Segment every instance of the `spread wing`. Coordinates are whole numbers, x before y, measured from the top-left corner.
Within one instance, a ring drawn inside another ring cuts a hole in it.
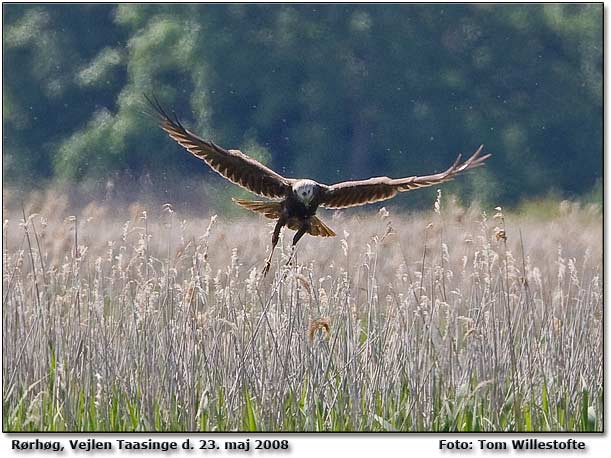
[[[462,163],[460,154],[450,168],[443,172],[437,174],[425,176],[415,176],[397,179],[382,177],[371,178],[367,180],[343,182],[329,186],[322,191],[320,205],[329,208],[343,208],[362,205],[385,200],[392,198],[399,192],[409,191],[413,189],[437,185],[451,180],[460,173],[482,165],[491,154],[480,155],[483,145],[470,157]]]
[[[241,186],[254,193],[264,197],[275,198],[284,197],[291,187],[291,180],[283,177],[254,159],[237,150],[225,150],[211,141],[202,139],[185,128],[178,119],[172,119],[165,111],[156,98],[152,100],[145,95],[146,99],[159,116],[160,126],[169,136],[192,154],[205,162],[215,171],[232,182]]]

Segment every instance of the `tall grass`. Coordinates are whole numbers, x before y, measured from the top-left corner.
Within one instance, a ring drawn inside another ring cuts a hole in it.
[[[556,218],[544,221],[497,210],[464,209],[438,201],[434,211],[416,214],[328,212],[322,216],[339,235],[336,239],[305,238],[298,246],[296,263],[285,268],[291,237],[282,238],[269,277],[263,280],[260,273],[270,242],[272,225],[262,219],[184,218],[170,208],[130,208],[131,216],[121,216],[111,207],[93,204],[73,216],[57,199],[39,208],[8,212],[3,228],[3,428],[12,431],[262,430],[269,431],[602,431],[602,224],[600,212],[565,203]]]

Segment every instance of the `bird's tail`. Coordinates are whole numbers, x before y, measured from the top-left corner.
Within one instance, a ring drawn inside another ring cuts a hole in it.
[[[266,201],[254,201],[232,198],[233,201],[238,205],[254,212],[260,213],[271,219],[277,219],[281,217],[282,202]],[[327,226],[317,217],[314,216],[310,218],[310,226],[308,232],[312,236],[331,237],[336,236],[335,232]],[[287,225],[290,229],[299,230],[299,221],[290,219],[287,223]]]
[[[310,227],[308,231],[309,234],[314,236],[329,237],[333,237],[337,235],[332,229],[327,226],[317,217],[313,216],[310,220]]]
[[[311,216],[310,219],[310,225],[307,233],[313,236],[327,237],[331,237],[336,236],[335,232],[330,228],[323,223],[317,216]],[[290,229],[297,231],[299,230],[301,224],[299,220],[294,218],[288,220],[287,225]]]
[[[232,198],[233,201],[238,205],[249,210],[262,214],[268,218],[273,219],[278,219],[281,214],[281,202],[267,201],[252,201]]]

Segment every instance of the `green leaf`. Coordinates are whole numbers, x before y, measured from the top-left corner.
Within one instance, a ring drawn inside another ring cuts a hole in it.
[[[245,421],[245,429],[249,431],[257,431],[257,424],[253,406],[252,400],[247,389],[246,388],[244,392],[246,416]]]

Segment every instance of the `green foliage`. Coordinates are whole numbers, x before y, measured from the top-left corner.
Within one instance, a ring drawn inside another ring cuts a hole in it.
[[[248,431],[257,431],[257,424],[253,405],[253,401],[247,389],[244,389],[244,399],[245,403],[244,408],[245,410],[243,430]]]
[[[459,151],[467,154],[483,142],[494,155],[487,167],[453,185],[467,198],[508,205],[526,196],[546,195],[552,187],[562,195],[586,194],[602,176],[602,5],[185,5],[75,5],[4,4],[4,177],[11,185],[56,178],[76,180],[149,174],[156,184],[162,175],[209,177],[200,165],[161,133],[145,112],[142,93],[154,93],[195,131],[229,148],[240,147],[252,154],[262,151],[272,167],[289,176],[311,176],[325,183],[379,175],[399,176],[426,173],[446,167]],[[419,206],[430,200],[430,194],[423,192],[412,195],[408,201]]]
[[[598,206],[602,211],[603,200],[604,196],[603,189],[603,182],[602,178],[597,180],[595,184],[591,190],[583,196],[583,202],[593,204]]]

